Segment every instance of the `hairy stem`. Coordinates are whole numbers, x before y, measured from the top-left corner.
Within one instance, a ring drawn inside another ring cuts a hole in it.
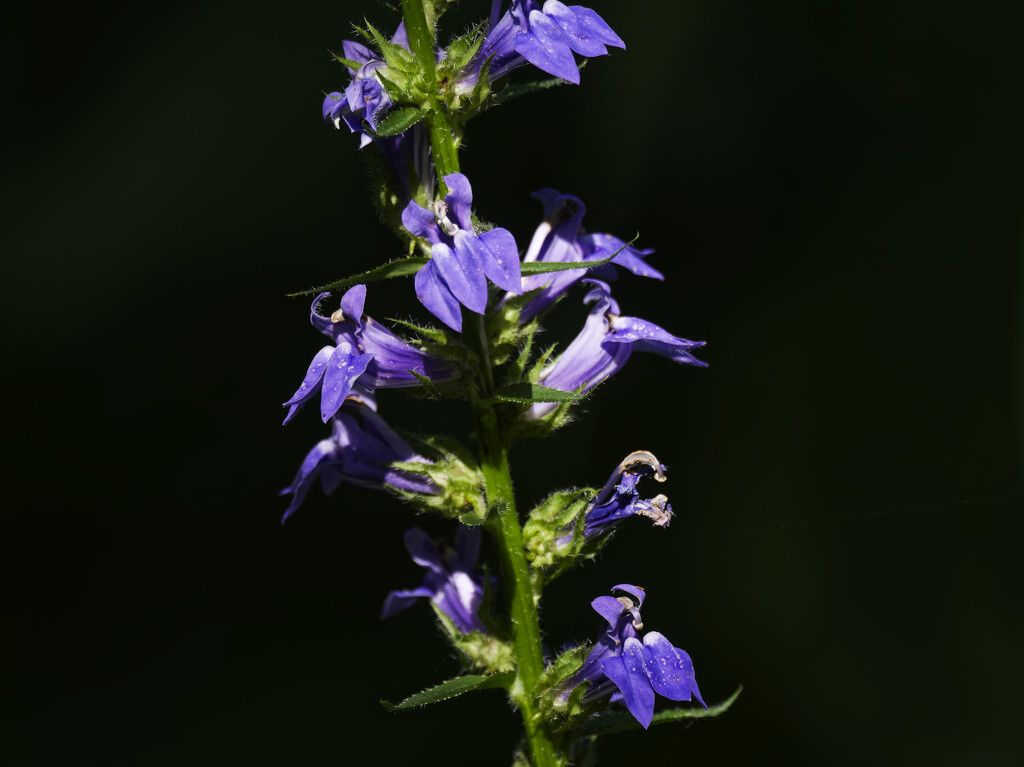
[[[494,406],[483,400],[474,400],[473,405],[482,470],[486,484],[487,501],[490,509],[486,527],[495,539],[500,558],[518,673],[517,681],[511,692],[523,718],[526,737],[535,767],[554,767],[562,763],[542,718],[536,708],[535,688],[544,666],[538,613],[516,508],[507,450]],[[479,348],[480,360],[479,381],[485,397],[493,393],[494,385],[483,316],[475,316],[475,340]]]
[[[506,445],[494,407],[485,400],[474,398],[472,403],[483,475],[485,479],[488,505],[491,509],[486,526],[494,538],[499,552],[517,666],[517,680],[510,692],[522,715],[526,737],[534,767],[558,767],[564,764],[536,704],[535,689],[544,666],[538,613],[516,508]],[[437,96],[436,85],[428,97],[425,120],[429,130],[433,160],[444,192],[443,177],[459,171],[458,144],[448,112]],[[401,0],[404,19],[411,49],[419,61],[426,81],[433,84],[436,79],[434,55],[436,35],[431,16],[425,12],[424,0]],[[485,399],[493,393],[494,387],[487,337],[483,317],[476,314],[465,339],[478,348],[480,362],[478,380]]]
[[[555,747],[536,707],[534,691],[543,668],[543,658],[538,615],[522,538],[522,533],[516,509],[507,452],[493,406],[477,401],[475,411],[482,470],[485,477],[488,503],[491,510],[486,527],[495,538],[500,557],[518,672],[517,683],[511,693],[520,710],[535,767],[553,767],[560,764]]]
[[[437,96],[435,58],[436,32],[428,21],[422,0],[402,0],[403,16],[411,50],[417,58],[430,91],[424,119],[429,131],[433,162],[440,178],[459,171],[458,148],[447,110]]]
[[[444,176],[459,172],[460,168],[457,147],[449,118],[445,108],[435,97],[432,108],[425,118],[429,128],[432,157],[442,186]]]

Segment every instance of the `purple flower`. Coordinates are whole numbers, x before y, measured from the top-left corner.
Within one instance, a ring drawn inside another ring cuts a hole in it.
[[[487,630],[477,614],[484,595],[482,576],[475,572],[481,539],[481,528],[459,525],[454,549],[446,547],[442,553],[420,528],[414,527],[406,532],[404,538],[406,547],[414,562],[427,570],[423,583],[420,587],[408,590],[393,590],[386,596],[380,617],[385,618],[411,606],[417,598],[428,597],[452,622],[461,633],[477,631],[487,634]]]
[[[489,59],[488,78],[489,82],[494,82],[518,67],[527,63],[526,59],[514,49],[514,39],[519,33],[519,28],[513,21],[511,13],[507,12],[499,18],[500,10],[503,0],[493,0],[491,17],[488,30],[477,54],[460,75],[454,85],[456,91],[460,93],[470,93],[478,82],[482,67]]]
[[[371,393],[356,389],[332,421],[332,436],[321,441],[306,455],[292,484],[281,491],[281,495],[291,495],[292,499],[282,519],[282,523],[299,508],[311,487],[319,480],[325,494],[330,495],[343,483],[367,487],[387,487],[415,493],[438,494],[439,488],[427,478],[412,472],[391,468],[389,464],[397,462],[429,463],[429,460],[418,454],[377,415],[375,403]]]
[[[500,227],[476,235],[471,219],[472,191],[468,180],[463,174],[457,173],[443,177],[449,191],[444,200],[435,202],[433,212],[411,201],[402,213],[403,226],[415,236],[425,238],[431,245],[431,260],[415,276],[415,288],[417,296],[427,309],[450,328],[461,333],[462,323],[460,304],[479,314],[485,313],[488,297],[487,280],[512,293],[521,293],[521,278],[518,248],[511,233]]]
[[[584,511],[583,535],[585,539],[591,539],[605,534],[622,521],[632,516],[644,516],[649,518],[655,526],[664,527],[669,526],[673,513],[666,495],[660,494],[648,499],[642,499],[636,487],[642,477],[651,477],[660,483],[665,481],[665,467],[650,451],[635,451],[625,458],[616,468],[602,489]],[[573,533],[568,532],[556,541],[561,546],[569,545]]]
[[[706,708],[695,679],[692,661],[686,652],[673,646],[665,636],[658,632],[647,632],[642,642],[637,638],[644,625],[639,610],[645,599],[644,589],[628,584],[619,584],[612,589],[628,593],[630,597],[601,596],[592,601],[591,606],[608,624],[598,639],[579,672],[569,681],[566,693],[585,681],[592,683],[583,699],[593,700],[610,695],[612,702],[623,702],[629,711],[646,730],[652,721],[656,693],[675,701],[688,701],[694,698]]]
[[[324,99],[322,110],[324,119],[330,121],[339,130],[343,122],[352,133],[361,132],[360,149],[373,141],[373,135],[364,131],[364,120],[373,130],[393,103],[375,73],[386,66],[385,62],[375,55],[370,49],[359,43],[351,41],[343,41],[343,57],[361,65],[356,69],[348,68],[352,81],[344,92],[332,92]],[[409,48],[403,22],[399,26],[391,42]]]
[[[544,205],[544,221],[536,230],[524,257],[523,262],[565,263],[598,261],[618,253],[611,263],[618,265],[637,275],[662,280],[664,275],[648,265],[643,259],[654,251],[650,249],[640,250],[609,234],[585,234],[580,225],[587,209],[579,198],[550,189],[542,189],[532,195]],[[522,308],[520,319],[525,322],[547,308],[571,286],[584,277],[586,273],[583,269],[556,272],[523,277],[522,292],[543,289]],[[613,279],[616,271],[609,263],[593,271],[596,277]]]
[[[583,300],[592,307],[583,329],[558,358],[541,372],[539,383],[547,387],[569,392],[579,390],[586,392],[621,369],[634,351],[652,352],[684,364],[706,367],[705,363],[692,356],[689,351],[705,344],[673,336],[657,325],[635,317],[621,316],[617,302],[611,298],[609,285],[601,281],[589,279],[582,282],[594,286]],[[525,414],[530,419],[539,419],[559,406],[553,403],[534,404]]]
[[[489,77],[492,82],[527,61],[549,74],[575,84],[579,84],[579,72],[573,53],[588,57],[607,55],[607,45],[625,49],[625,44],[597,13],[583,6],[567,6],[557,0],[548,0],[542,5],[536,0],[512,0],[510,9],[498,19],[502,0],[493,0],[490,27],[480,50],[460,84],[460,88],[472,87],[484,62],[492,56]]]
[[[513,0],[509,13],[516,32],[511,42],[513,49],[530,63],[549,74],[575,84],[579,84],[579,71],[572,52],[588,57],[607,55],[607,45],[625,49],[625,44],[596,12],[583,6],[567,6],[557,0],[547,0],[542,9],[538,0]]]
[[[373,142],[394,171],[403,205],[411,196],[410,185],[410,170],[416,174],[419,184],[429,192],[433,190],[435,181],[433,165],[430,158],[429,134],[420,124],[394,136],[378,137],[364,131],[364,121],[375,130],[392,104],[391,98],[384,90],[378,76],[387,64],[367,47],[357,42],[343,41],[343,58],[361,65],[356,69],[348,68],[352,81],[344,92],[332,92],[323,100],[323,117],[340,129],[343,123],[352,132],[361,132],[360,149]],[[398,28],[391,42],[409,50],[408,41],[403,22]]]
[[[384,112],[392,106],[391,99],[378,81],[372,78],[372,70],[383,66],[383,62],[372,62],[376,65],[370,70],[371,64],[361,67],[356,77],[343,93],[331,92],[324,100],[322,109],[325,120],[330,120],[339,130],[343,122],[353,132],[361,132],[360,149],[370,144],[373,139],[372,134],[364,131],[363,125],[364,121],[375,130]]]
[[[417,349],[371,318],[362,316],[367,287],[361,284],[349,289],[341,298],[341,308],[328,318],[317,314],[317,306],[329,293],[321,294],[312,302],[310,322],[335,343],[324,347],[315,355],[299,388],[284,405],[290,409],[283,423],[288,423],[302,406],[322,390],[321,417],[325,423],[337,412],[356,383],[370,390],[420,386],[421,382],[413,375],[412,370],[438,383],[457,377],[458,371],[445,360]]]

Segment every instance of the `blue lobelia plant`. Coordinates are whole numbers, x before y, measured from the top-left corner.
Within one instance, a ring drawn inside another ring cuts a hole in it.
[[[595,57],[626,46],[604,20],[590,8],[533,0],[492,1],[488,19],[440,49],[436,26],[450,0],[401,0],[403,19],[389,38],[369,24],[357,29],[363,42],[346,42],[337,60],[348,69],[349,85],[325,97],[322,116],[334,126],[357,134],[372,173],[374,199],[384,219],[408,248],[408,256],[313,291],[311,322],[331,342],[316,353],[299,388],[286,403],[288,423],[307,402],[317,402],[331,435],[312,448],[285,494],[291,497],[284,518],[293,515],[317,481],[328,495],[345,483],[385,489],[423,510],[438,513],[458,522],[454,545],[434,542],[418,527],[409,528],[404,545],[425,574],[421,586],[390,592],[382,609],[382,618],[427,598],[468,672],[388,707],[397,710],[427,705],[478,689],[503,688],[523,718],[524,738],[514,764],[547,767],[593,758],[592,743],[601,734],[657,723],[717,715],[739,694],[710,709],[702,701],[690,656],[655,630],[641,635],[645,590],[622,583],[590,603],[607,625],[597,639],[552,656],[542,643],[537,609],[547,582],[599,552],[615,527],[631,516],[647,517],[655,526],[668,526],[673,512],[664,494],[646,498],[641,485],[665,481],[665,467],[647,450],[629,453],[601,488],[554,492],[522,521],[516,507],[507,451],[516,440],[547,435],[568,421],[573,406],[625,365],[633,351],[649,351],[690,366],[705,366],[691,353],[703,343],[689,341],[643,319],[622,314],[607,282],[619,268],[645,278],[664,279],[645,259],[651,254],[609,234],[589,234],[581,227],[586,208],[579,199],[547,188],[535,193],[545,215],[524,250],[509,230],[487,224],[474,215],[471,183],[459,170],[459,146],[468,120],[516,95],[580,79],[576,56]],[[476,453],[449,438],[400,435],[377,410],[377,389],[410,388],[420,396],[464,399],[474,414]],[[364,313],[369,282],[414,275],[414,295],[440,323],[433,327],[395,321],[397,332]],[[543,317],[578,283],[588,309],[578,336],[563,350],[536,352],[533,341]],[[491,536],[500,559],[500,578],[487,577],[478,564],[483,530]],[[555,78],[518,86],[504,83],[505,75],[530,64]],[[654,712],[657,696],[698,705]]]

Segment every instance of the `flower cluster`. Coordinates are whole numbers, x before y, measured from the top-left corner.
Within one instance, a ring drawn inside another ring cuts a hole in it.
[[[458,81],[463,90],[474,86],[485,62],[490,62],[489,75],[492,82],[528,62],[543,71],[568,82],[578,84],[580,79],[573,53],[589,58],[606,55],[608,46],[624,49],[626,45],[596,12],[582,6],[567,6],[557,0],[548,0],[542,5],[535,0],[512,0],[510,8],[499,17],[502,0],[493,0],[488,32],[477,56]]]
[[[578,84],[581,78],[574,54],[589,58],[607,55],[609,46],[624,49],[624,42],[597,13],[583,6],[567,6],[557,0],[547,0],[543,5],[535,0],[513,0],[507,10],[502,14],[503,0],[492,0],[491,14],[482,39],[477,42],[476,52],[465,65],[451,76],[451,92],[457,97],[477,92],[481,77],[486,77],[488,87],[526,63],[566,82]],[[333,91],[325,97],[322,110],[324,119],[340,129],[343,124],[351,132],[361,134],[360,148],[376,142],[386,152],[386,139],[376,139],[375,133],[380,123],[397,102],[409,96],[405,83],[409,57],[403,56],[397,48],[411,54],[406,30],[403,22],[389,41],[375,40],[384,50],[379,54],[356,41],[343,41],[341,58],[347,67],[351,80],[344,92]],[[444,62],[451,52],[437,52],[438,63]]]
[[[367,47],[355,41],[344,41],[342,47],[344,59],[358,67],[347,66],[352,81],[344,92],[332,92],[324,98],[322,109],[324,119],[331,122],[339,131],[343,123],[352,133],[361,133],[360,148],[367,146],[373,141],[375,130],[386,112],[392,106],[392,102],[380,79],[387,67],[386,62]],[[396,31],[390,42],[408,51],[409,45],[403,22]]]
[[[600,57],[625,43],[594,10],[553,0],[491,0],[489,18],[441,48],[436,31],[449,0],[402,0],[403,21],[389,39],[366,22],[363,42],[345,41],[338,59],[348,71],[348,85],[323,99],[323,119],[356,135],[371,169],[377,210],[399,238],[406,256],[332,285],[350,286],[328,310],[329,292],[314,297],[309,316],[313,327],[330,340],[315,353],[296,392],[285,403],[287,424],[311,401],[331,432],[307,453],[292,483],[281,492],[289,498],[283,519],[290,518],[318,483],[328,496],[345,484],[384,490],[424,512],[439,513],[457,524],[453,545],[432,539],[418,526],[405,531],[405,548],[424,574],[418,587],[387,591],[380,617],[390,616],[425,598],[468,674],[403,700],[399,707],[418,706],[484,687],[502,687],[525,720],[525,739],[515,764],[545,767],[568,763],[570,752],[608,723],[602,709],[620,702],[644,729],[653,722],[656,697],[703,703],[689,655],[656,630],[641,634],[645,590],[625,583],[590,603],[605,623],[593,647],[577,646],[552,659],[545,655],[538,610],[545,586],[564,571],[597,555],[623,520],[639,515],[665,529],[674,516],[666,495],[640,492],[666,480],[666,468],[650,451],[633,451],[617,465],[601,489],[576,487],[555,492],[524,516],[517,511],[507,455],[515,440],[548,433],[569,420],[579,398],[622,369],[634,351],[650,352],[688,366],[707,366],[692,353],[705,342],[684,339],[643,318],[623,315],[609,285],[623,271],[659,282],[666,277],[647,261],[653,253],[613,235],[584,229],[586,207],[579,198],[545,187],[532,195],[543,207],[542,222],[517,241],[511,230],[484,222],[474,214],[473,187],[459,168],[459,151],[468,119],[501,102],[502,79],[527,64],[569,84],[581,80],[577,57]],[[377,411],[380,390],[411,389],[426,409],[432,400],[462,398],[470,407],[476,451],[449,434],[399,433]],[[367,282],[413,276],[410,290],[433,320],[376,320],[365,313]],[[581,331],[565,345],[537,351],[536,337],[557,305],[575,286],[583,286],[586,315]],[[480,562],[485,529],[501,568]],[[523,86],[524,91],[557,83],[557,79]],[[662,718],[699,715],[696,708]]]

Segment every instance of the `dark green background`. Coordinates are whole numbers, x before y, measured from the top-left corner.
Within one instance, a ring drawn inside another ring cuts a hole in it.
[[[530,191],[549,185],[585,198],[590,229],[640,237],[668,281],[619,280],[622,309],[708,343],[703,371],[640,354],[586,406],[587,416],[548,441],[521,444],[512,457],[524,506],[555,487],[601,483],[625,452],[650,448],[671,468],[667,491],[678,514],[667,532],[631,522],[601,559],[554,584],[542,611],[551,646],[597,632],[588,601],[622,580],[648,587],[646,622],[692,653],[705,698],[720,701],[742,683],[746,691],[724,719],[607,740],[602,763],[1019,765],[1022,614],[1017,604],[1021,521],[1021,17],[1020,4],[793,2],[594,3],[630,47],[586,67],[582,84],[517,102],[472,124],[464,159],[481,215],[509,227],[524,245],[540,217]],[[398,251],[370,208],[355,140],[322,125],[320,93],[344,85],[344,71],[327,56],[364,12],[389,28],[388,12],[370,2],[23,6],[8,19],[2,53],[7,82],[2,221],[6,411],[5,639],[3,763],[14,765],[348,764],[507,765],[518,722],[497,692],[398,717],[377,706],[451,675],[457,668],[423,605],[384,623],[376,618],[385,592],[420,580],[400,544],[412,514],[380,493],[343,487],[329,502],[316,495],[284,529],[277,492],[324,429],[312,411],[281,430],[281,409],[321,341],[306,322],[307,304],[283,293],[368,268]],[[466,426],[451,410],[382,394],[383,413],[398,427]],[[367,311],[380,318],[418,311],[408,281],[370,289]],[[561,311],[567,331],[583,318],[575,292]],[[446,525],[420,518],[437,535]]]

